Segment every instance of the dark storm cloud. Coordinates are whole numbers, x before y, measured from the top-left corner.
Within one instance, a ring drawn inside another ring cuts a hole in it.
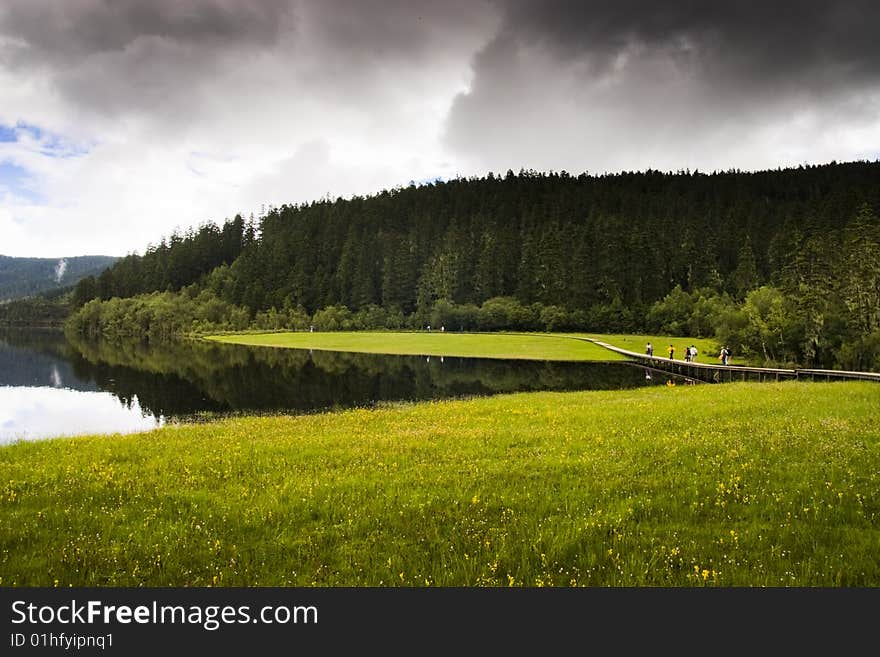
[[[18,52],[20,57],[45,58],[54,61],[64,58],[79,58],[101,53],[123,50],[139,38],[156,37],[182,43],[231,45],[247,43],[268,45],[275,41],[290,9],[285,4],[268,0],[250,0],[246,3],[235,0],[154,0],[147,2],[140,0],[30,0],[6,3],[0,11],[0,26],[5,34],[23,40],[27,52]]]
[[[33,71],[46,76],[53,89],[73,104],[71,109],[115,117],[127,111],[170,116],[180,122],[190,112],[205,80],[217,76],[229,60],[247,53],[273,48],[293,19],[288,5],[270,0],[152,0],[148,2],[137,0],[11,0],[0,7],[0,65],[11,71]]]
[[[310,26],[329,49],[340,50],[352,58],[352,63],[357,64],[357,59],[384,56],[395,58],[422,58],[426,53],[435,52],[437,47],[454,48],[460,45],[457,35],[471,31],[485,29],[480,18],[487,3],[473,0],[445,0],[441,2],[425,0],[325,0],[300,3],[299,14],[308,20]]]
[[[847,89],[875,85],[880,75],[880,4],[874,0],[839,1],[801,0],[709,2],[705,0],[513,0],[417,2],[402,0],[7,0],[0,4],[0,63],[8,69],[42,68],[62,95],[90,110],[112,114],[131,108],[144,112],[168,112],[178,121],[216,90],[216,78],[232,68],[253,65],[253,77],[284,83],[285,66],[300,72],[301,92],[318,97],[327,89],[351,90],[354,96],[380,94],[400,81],[382,74],[396,65],[418,63],[429,80],[439,62],[472,47],[477,33],[483,50],[474,58],[471,91],[456,101],[449,123],[450,145],[472,140],[472,133],[493,133],[490,117],[536,106],[532,93],[543,95],[550,114],[585,103],[601,116],[615,104],[650,102],[652,110],[680,112],[683,108],[667,94],[670,88],[688,101],[684,117],[695,120],[693,110],[753,112],[757,103],[777,104],[780,98],[828,97]],[[498,20],[485,20],[493,11]]]
[[[7,0],[0,8],[0,30],[8,36],[21,39],[28,51],[17,53],[23,58],[75,58],[124,49],[140,38],[156,37],[197,47],[209,47],[213,45],[271,47],[285,31],[306,28],[329,46],[367,56],[378,53],[394,54],[405,57],[425,50],[431,43],[432,35],[464,30],[473,18],[474,6],[483,4],[459,0],[440,3],[395,0],[64,0]]]
[[[468,85],[472,58],[496,32],[498,14],[485,0],[33,0],[0,0],[0,126],[32,125],[89,146],[86,154],[75,160],[43,157],[44,143],[36,138],[0,143],[0,157],[28,173],[46,202],[37,206],[21,194],[5,196],[0,204],[0,234],[23,255],[56,250],[43,236],[67,247],[87,234],[101,237],[108,253],[143,248],[148,240],[206,217],[220,218],[253,211],[265,203],[306,202],[326,195],[368,194],[416,179],[452,176],[456,170],[439,138],[453,97]]]
[[[880,41],[876,32],[880,21],[880,4],[874,0],[848,0],[842,3],[823,0],[741,0],[722,2],[699,0],[665,0],[661,2],[638,0],[598,0],[579,2],[570,0],[514,1],[498,4],[506,16],[500,38],[512,38],[525,44],[537,44],[555,52],[561,60],[589,56],[599,69],[612,66],[616,56],[634,46],[682,54],[686,63],[698,58],[708,78],[720,73],[730,75],[736,82],[753,85],[791,80],[802,82],[812,80],[818,73],[826,83],[840,81],[876,80],[880,74]]]
[[[831,121],[861,124],[877,123],[880,74],[880,3],[870,0],[843,2],[781,0],[774,2],[749,0],[723,3],[692,0],[641,2],[635,0],[549,1],[500,1],[493,3],[501,14],[500,29],[473,61],[474,77],[469,91],[456,98],[447,125],[447,142],[453,149],[486,166],[507,166],[620,168],[657,162],[706,163],[705,148],[736,154],[737,164],[771,159],[758,143],[746,144],[758,134],[795,134],[781,124],[795,114],[822,129]],[[790,151],[801,149],[792,135]]]
[[[445,3],[365,0],[7,0],[0,4],[0,65],[8,70],[39,70],[49,76],[54,88],[77,107],[112,116],[131,110],[143,114],[164,114],[182,123],[199,104],[210,104],[222,77],[252,66],[251,80],[277,86],[301,84],[297,92],[319,97],[326,87],[374,93],[367,86],[391,66],[423,64],[426,74],[447,54],[461,52],[463,34],[472,43],[474,30],[481,30],[487,5],[461,0]],[[237,86],[230,93],[251,91]],[[383,85],[390,88],[396,80],[390,78]],[[241,85],[241,78],[230,84]]]

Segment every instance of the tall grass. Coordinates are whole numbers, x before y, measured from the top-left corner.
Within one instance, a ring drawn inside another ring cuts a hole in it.
[[[195,426],[169,427],[136,436],[91,437],[16,444],[0,449],[0,585],[66,585],[603,586],[878,586],[880,579],[880,431],[877,427],[880,387],[871,383],[789,383],[647,388],[614,392],[534,393],[293,417],[255,417]]]

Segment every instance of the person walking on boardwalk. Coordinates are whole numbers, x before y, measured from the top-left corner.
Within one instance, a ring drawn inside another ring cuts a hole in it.
[[[651,342],[648,342],[647,345],[646,350],[646,354],[650,357],[654,356],[653,355],[653,347]]]
[[[669,358],[669,359],[673,359],[675,350],[674,346],[670,344],[668,348]]]
[[[689,348],[690,354],[689,360],[692,362],[696,362],[696,357],[698,352],[696,346],[692,344]]]

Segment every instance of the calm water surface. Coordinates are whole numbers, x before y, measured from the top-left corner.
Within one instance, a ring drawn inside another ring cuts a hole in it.
[[[300,413],[409,400],[439,399],[522,391],[600,389],[618,389],[666,383],[666,375],[655,373],[647,380],[645,370],[630,363],[581,363],[382,355],[264,348],[191,341],[154,346],[132,342],[88,342],[55,331],[0,331],[0,443],[86,433],[127,433],[147,430],[169,423],[204,420],[226,415],[268,413]]]

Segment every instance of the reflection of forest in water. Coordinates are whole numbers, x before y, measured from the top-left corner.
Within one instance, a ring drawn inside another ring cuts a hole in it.
[[[63,335],[57,330],[34,330],[8,329],[0,331],[0,386],[46,387],[67,388],[83,391],[99,391],[96,381],[82,378],[76,373],[69,353],[70,349]]]
[[[152,346],[135,342],[95,342],[56,333],[15,332],[0,333],[0,385],[58,385],[78,390],[108,390],[128,405],[135,396],[145,412],[172,418],[207,413],[294,411],[300,412],[375,404],[383,401],[436,399],[521,391],[631,388],[648,384],[664,383],[666,378],[656,374],[647,381],[643,369],[626,363],[557,362],[403,356],[247,347],[200,341],[183,341]]]

